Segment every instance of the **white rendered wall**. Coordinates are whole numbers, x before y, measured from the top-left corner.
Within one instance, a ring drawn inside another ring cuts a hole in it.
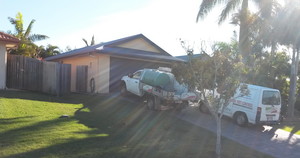
[[[7,58],[6,45],[4,43],[0,43],[0,90],[3,89],[5,89],[6,85],[6,72]]]

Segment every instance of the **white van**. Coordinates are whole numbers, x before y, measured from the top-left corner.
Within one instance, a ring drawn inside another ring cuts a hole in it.
[[[234,96],[230,101],[228,106],[224,110],[224,115],[233,118],[238,125],[243,126],[247,125],[248,123],[255,124],[276,124],[280,122],[281,100],[280,90],[260,86],[247,84],[250,93],[248,95],[244,96],[241,95],[238,87],[237,91]],[[201,111],[205,112],[205,108],[201,101],[199,107]]]

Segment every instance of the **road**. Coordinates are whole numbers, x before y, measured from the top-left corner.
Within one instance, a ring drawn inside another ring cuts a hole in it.
[[[235,125],[231,119],[222,119],[222,136],[230,139],[244,145],[277,158],[300,158],[300,135],[294,135],[280,129],[275,129],[269,126],[265,126],[257,127],[258,126],[240,127]],[[193,124],[214,132],[216,131],[216,125],[215,121],[211,115],[200,113],[197,106],[190,106],[182,111],[181,113],[177,114],[177,117]]]

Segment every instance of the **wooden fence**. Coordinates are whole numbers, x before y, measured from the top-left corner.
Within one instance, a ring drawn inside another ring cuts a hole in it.
[[[70,92],[71,69],[71,65],[67,64],[62,64],[54,62],[50,62],[42,61],[18,55],[8,55],[7,66],[7,87],[10,88],[37,91],[60,96]]]

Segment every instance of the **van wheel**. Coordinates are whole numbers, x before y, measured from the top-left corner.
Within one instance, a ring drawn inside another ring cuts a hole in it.
[[[175,110],[178,112],[182,111],[183,109],[189,106],[189,102],[188,101],[184,101],[180,104],[175,104]]]
[[[244,113],[238,112],[240,113],[236,113],[234,118],[236,123],[236,124],[242,127],[246,126],[248,124],[248,120],[246,114]]]
[[[146,104],[148,109],[150,110],[154,110],[155,105],[154,98],[155,97],[149,96],[147,98],[147,103]]]
[[[125,96],[127,93],[128,92],[126,88],[126,86],[123,82],[123,84],[121,84],[121,88],[120,92],[122,96]]]
[[[205,106],[203,102],[200,102],[199,105],[199,110],[203,113],[209,113],[209,111],[207,107]]]

